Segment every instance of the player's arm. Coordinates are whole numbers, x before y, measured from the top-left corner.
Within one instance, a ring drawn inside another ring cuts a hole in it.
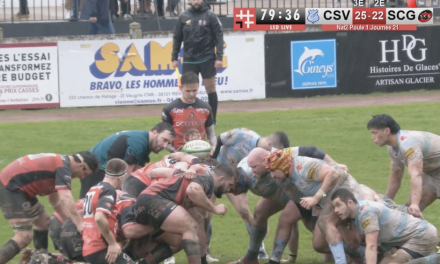
[[[178,151],[180,152],[175,152],[170,154],[169,157],[170,159],[174,159],[179,161],[181,162],[185,162],[191,165],[192,164],[197,164],[202,162],[199,158],[190,154],[184,152]]]
[[[222,25],[217,16],[215,13],[210,13],[210,19],[211,31],[213,35],[214,41],[216,45],[216,49],[217,51],[216,56],[216,60],[218,61],[222,61],[223,57],[223,44],[224,46],[223,34]]]
[[[246,225],[252,225],[253,219],[254,221],[253,216],[250,210],[248,201],[248,197],[246,193],[244,193],[237,195],[233,195],[232,193],[228,193],[226,194],[229,200],[236,210]]]
[[[177,174],[183,173],[183,171],[179,169],[169,168],[154,168],[149,172],[150,178],[151,180],[161,178],[167,178],[175,176]]]
[[[48,195],[48,200],[53,209],[57,212],[62,219],[64,220],[69,217],[68,216],[64,210],[62,204],[61,206],[61,201],[58,192],[55,192]]]
[[[391,170],[389,178],[388,183],[387,189],[385,195],[391,199],[394,199],[397,193],[400,188],[404,173],[405,167],[405,165],[399,160],[391,155],[391,149],[389,149],[389,151],[391,159]]]
[[[215,205],[210,201],[205,192],[205,190],[202,184],[195,182],[191,182],[187,188],[186,193],[188,197],[195,205],[200,207],[205,210],[211,212],[215,214],[222,214],[227,213],[220,207],[223,206],[224,208],[224,205]]]
[[[168,123],[172,126],[174,127],[173,124],[173,119],[170,113],[168,108],[167,107],[164,107],[161,115],[161,121],[164,122]],[[176,149],[174,148],[172,142],[165,147],[165,149],[171,153],[176,152]],[[179,43],[179,45],[178,49],[180,50],[180,47],[181,43]],[[173,45],[176,45],[175,41]],[[179,18],[177,23],[179,23]],[[177,56],[176,59],[177,61]],[[177,25],[176,26],[177,28]]]
[[[179,60],[178,59],[178,55],[180,51],[181,46],[183,39],[183,24],[180,18],[178,18],[176,23],[173,35],[173,47],[171,57],[171,61]]]
[[[217,142],[217,138],[215,134],[214,126],[212,125],[206,128],[208,140],[211,146],[211,155],[213,155],[216,148]]]
[[[75,202],[71,192],[71,184],[72,174],[69,168],[65,166],[56,169],[55,174],[55,189],[58,193],[59,199],[61,203],[57,206],[62,206],[66,216],[71,219],[77,228],[77,230],[81,233],[83,229],[83,222],[82,217],[78,214],[75,206]]]
[[[408,172],[410,176],[411,184],[411,203],[409,209],[410,213],[416,217],[419,217],[421,214],[419,206],[421,198],[422,192],[422,188],[423,160],[423,156],[421,148],[414,145],[410,147],[405,149],[404,155],[407,161],[408,165]]]
[[[302,172],[307,174],[307,178],[311,178],[313,181],[322,182],[321,187],[315,194],[313,197],[309,197],[301,198],[300,204],[305,208],[310,210],[314,206],[318,204],[324,196],[332,190],[337,183],[342,174],[337,170],[331,166],[324,164],[320,164],[317,162],[310,162],[312,163],[305,165],[309,168]]]
[[[366,233],[365,237],[366,245],[366,249],[365,256],[366,264],[376,264],[377,262],[377,244],[378,239],[379,231],[375,231],[367,233]]]
[[[99,195],[95,214],[94,219],[101,234],[104,238],[108,244],[108,252],[106,258],[108,261],[108,263],[112,263],[115,261],[121,250],[114,236],[109,224],[108,218],[112,213],[112,208],[116,202],[117,194],[115,189],[111,188],[104,188],[102,192]]]

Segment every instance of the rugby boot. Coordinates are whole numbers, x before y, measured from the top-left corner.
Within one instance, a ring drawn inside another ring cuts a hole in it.
[[[28,264],[30,262],[32,255],[33,250],[30,248],[25,248],[21,250],[21,259],[19,260],[19,264]]]
[[[260,248],[259,250],[258,259],[261,260],[265,260],[269,259],[269,257],[265,249],[264,244],[265,243],[262,243]]]

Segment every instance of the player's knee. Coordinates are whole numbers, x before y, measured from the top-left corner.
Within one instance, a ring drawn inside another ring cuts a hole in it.
[[[33,236],[32,229],[32,223],[30,222],[23,222],[21,223],[15,223],[11,224],[12,228],[13,229],[15,234],[14,236],[14,240],[16,240],[17,244],[26,246],[30,244],[32,241]]]
[[[44,211],[44,209],[43,208],[43,212],[38,216],[37,217],[33,223],[33,224],[37,229],[42,230],[48,230],[50,226],[51,220],[51,219],[48,213]]]

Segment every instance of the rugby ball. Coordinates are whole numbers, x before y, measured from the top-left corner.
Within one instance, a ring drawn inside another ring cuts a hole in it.
[[[211,150],[211,145],[207,142],[203,140],[195,140],[187,142],[182,148],[181,151],[192,155],[197,157],[201,159],[204,159],[210,156]]]

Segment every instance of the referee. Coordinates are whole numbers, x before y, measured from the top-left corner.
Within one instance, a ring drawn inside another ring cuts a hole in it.
[[[189,72],[193,72],[197,74],[201,74],[208,97],[208,101],[212,111],[214,122],[216,125],[216,117],[218,105],[218,98],[215,86],[215,80],[216,70],[222,69],[223,49],[223,36],[222,25],[217,16],[210,10],[208,5],[201,0],[190,0],[190,7],[178,17],[174,32],[173,39],[172,64],[173,68],[178,67],[178,56],[183,41],[184,46],[183,65],[182,74]]]

